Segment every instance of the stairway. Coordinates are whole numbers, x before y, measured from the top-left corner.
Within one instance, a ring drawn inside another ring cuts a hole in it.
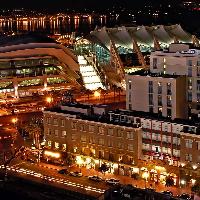
[[[105,89],[105,87],[104,87],[99,74],[98,73],[96,66],[96,64],[93,56],[88,56],[84,55],[86,56],[78,56],[78,60],[80,67],[80,72],[83,78],[83,80],[85,88],[91,90],[95,90],[99,88]]]

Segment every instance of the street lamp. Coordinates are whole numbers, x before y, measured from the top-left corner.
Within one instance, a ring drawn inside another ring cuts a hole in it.
[[[46,102],[50,104],[51,103],[53,102],[53,98],[51,97],[46,97]]]
[[[19,120],[17,118],[12,118],[12,123],[15,123]]]
[[[94,97],[101,99],[100,98],[101,93],[97,91],[94,92]]]
[[[182,179],[180,182],[180,183],[183,187],[184,185],[185,187],[186,181]]]

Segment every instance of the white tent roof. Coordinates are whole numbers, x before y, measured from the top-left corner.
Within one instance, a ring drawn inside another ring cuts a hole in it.
[[[151,27],[147,26],[125,27],[124,26],[115,28],[108,28],[104,27],[100,29],[96,29],[92,32],[91,33],[92,36],[97,38],[101,43],[109,49],[110,47],[110,40],[112,40],[115,42],[116,46],[120,46],[128,48],[132,48],[133,39],[137,41],[139,45],[152,46],[153,46],[154,36],[160,43],[164,43],[169,44],[173,42],[175,38],[181,42],[185,42],[187,43],[192,41],[192,35],[183,30],[181,26],[177,24],[176,25],[166,26],[162,25],[152,26]]]

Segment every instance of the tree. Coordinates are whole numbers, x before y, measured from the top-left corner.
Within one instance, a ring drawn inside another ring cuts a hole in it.
[[[131,178],[135,179],[133,180],[138,180],[139,178],[139,174],[137,173],[133,173],[131,176]]]
[[[174,181],[172,177],[168,176],[166,179],[166,183],[165,186],[167,187],[174,186]]]
[[[101,171],[104,175],[106,171],[107,172],[110,168],[104,163],[99,167],[99,171]]]
[[[68,152],[65,160],[65,164],[68,166],[72,165],[72,163],[73,165],[75,160],[73,156],[70,152],[69,152]]]
[[[199,197],[200,195],[200,178],[197,178],[195,184],[191,187],[191,191],[198,195]]]
[[[24,130],[22,132],[28,133],[28,135],[34,139],[34,143],[36,144],[37,148],[39,147],[40,139],[42,139],[43,135],[43,123],[42,119],[37,117],[33,117],[30,122],[28,122],[21,127],[18,127]]]

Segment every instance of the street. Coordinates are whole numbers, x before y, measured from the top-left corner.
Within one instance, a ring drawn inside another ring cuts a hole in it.
[[[62,169],[63,167],[47,164],[45,163],[35,164],[24,161],[20,161],[18,158],[11,163],[9,172],[11,176],[13,172],[19,175],[31,180],[35,180],[44,182],[48,184],[57,186],[63,188],[69,188],[75,191],[79,191],[88,194],[93,195],[97,194],[102,193],[110,187],[104,182],[93,182],[86,177],[96,175],[100,176],[104,179],[113,178],[120,180],[120,184],[130,184],[136,187],[141,188],[145,188],[145,184],[144,180],[135,180],[132,178],[125,176],[115,175],[107,173],[104,176],[102,173],[98,172],[93,169],[89,170],[85,168],[81,168],[82,173],[84,177],[73,177],[68,175],[58,174],[58,170]],[[184,193],[191,193],[190,189],[188,188],[165,187],[163,184],[157,184],[154,189],[158,192],[166,191],[167,190],[172,191],[175,196]],[[80,170],[80,168],[74,166],[70,168],[69,167],[69,171],[76,171]],[[147,188],[150,188],[150,183],[147,183]]]

